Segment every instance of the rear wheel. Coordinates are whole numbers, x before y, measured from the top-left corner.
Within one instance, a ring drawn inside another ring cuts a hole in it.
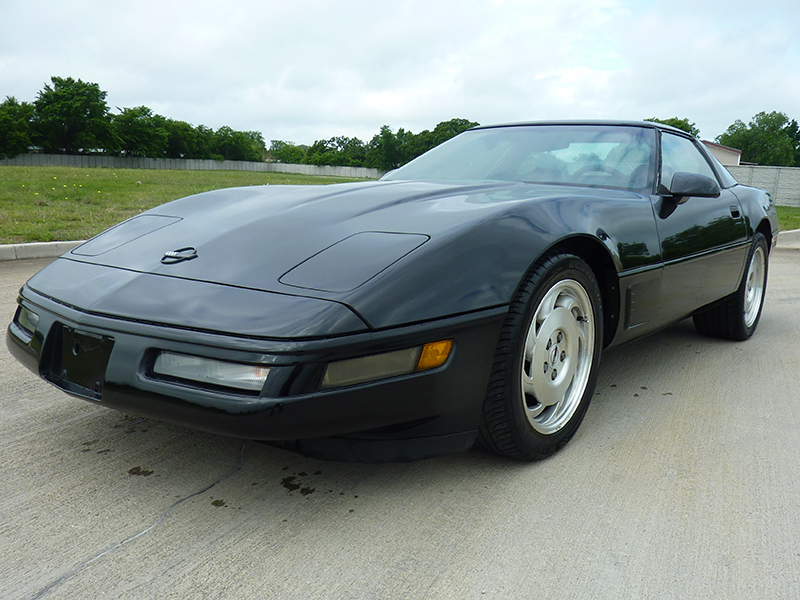
[[[709,307],[697,312],[693,317],[695,326],[701,334],[735,340],[745,340],[752,336],[758,324],[761,315],[766,289],[768,266],[768,246],[765,236],[760,233],[755,233],[747,260],[747,268],[739,287],[734,293]]]
[[[510,307],[498,347],[483,414],[481,441],[484,446],[510,457],[525,460],[535,460],[547,457],[565,445],[576,431],[587,409],[595,386],[602,343],[602,311],[600,291],[594,273],[578,256],[558,253],[540,260],[526,277]]]

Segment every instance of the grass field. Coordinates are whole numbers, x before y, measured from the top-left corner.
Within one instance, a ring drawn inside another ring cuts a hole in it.
[[[228,171],[186,171],[52,167],[13,167],[1,166],[0,171],[0,244],[28,242],[61,241],[86,239],[123,220],[140,212],[174,199],[209,190],[238,186],[296,184],[323,184],[347,182],[354,180],[337,177],[324,177],[293,174]]]
[[[786,231],[800,229],[800,207],[788,207],[778,206],[777,209],[780,231]]]
[[[174,199],[205,191],[235,186],[295,184],[323,184],[353,181],[345,178],[309,176],[293,174],[241,172],[235,171],[186,171],[72,168],[64,167],[0,167],[0,244],[86,239],[135,214]],[[800,229],[800,208],[777,207],[781,230]]]

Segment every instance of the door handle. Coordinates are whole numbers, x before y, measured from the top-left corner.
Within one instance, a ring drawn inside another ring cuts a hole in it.
[[[740,215],[740,211],[738,206],[736,205],[730,205],[729,208],[731,214],[734,218],[738,218]]]

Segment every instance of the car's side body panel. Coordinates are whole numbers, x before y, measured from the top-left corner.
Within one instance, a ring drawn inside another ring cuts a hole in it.
[[[662,284],[664,317],[667,321],[680,319],[701,306],[733,292],[741,275],[748,248],[749,238],[738,200],[730,190],[722,190],[718,198],[689,198],[672,210],[663,210],[672,201],[659,197],[659,217],[656,221],[660,237],[664,267]]]
[[[380,328],[508,304],[524,275],[535,261],[550,248],[573,237],[588,237],[604,247],[619,270],[659,265],[658,240],[649,199],[635,194],[581,193],[580,189],[567,198],[552,191],[533,202],[518,201],[502,212],[449,235],[432,235],[432,240],[415,251],[414,261],[400,261],[375,278],[374,285],[357,290],[347,297],[338,299],[352,307],[376,328]],[[441,282],[446,282],[446,292],[440,289]]]

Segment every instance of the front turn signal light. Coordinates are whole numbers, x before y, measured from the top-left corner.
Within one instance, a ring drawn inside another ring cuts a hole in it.
[[[326,365],[323,377],[319,389],[326,390],[371,382],[433,369],[442,366],[447,360],[453,348],[453,340],[442,340],[415,347],[356,358],[331,362]]]
[[[423,347],[418,360],[416,371],[422,371],[436,368],[444,364],[447,360],[451,352],[453,345],[453,340],[443,340],[426,344]]]

